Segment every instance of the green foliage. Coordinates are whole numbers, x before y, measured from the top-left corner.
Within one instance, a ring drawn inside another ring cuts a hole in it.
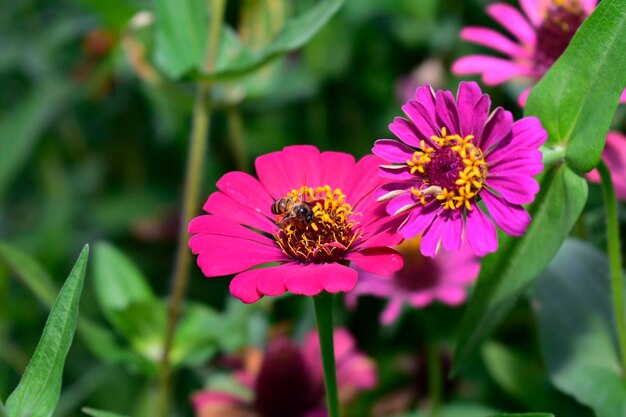
[[[512,308],[521,295],[552,259],[569,233],[581,213],[587,198],[587,182],[578,176],[565,165],[552,168],[544,174],[540,184],[541,190],[535,202],[528,208],[533,220],[523,237],[518,238],[502,234],[499,235],[499,251],[484,258],[476,289],[470,301],[463,319],[457,345],[454,367],[457,371],[469,358],[478,345]]]
[[[174,3],[166,0],[156,0],[156,43],[154,55],[155,62],[170,78],[177,79],[189,74],[204,79],[229,78],[243,75],[260,67],[273,59],[299,48],[308,42],[340,8],[345,0],[323,0],[304,13],[288,20],[274,39],[261,49],[255,50],[242,43],[233,29],[223,26],[215,70],[207,74],[203,69],[205,57],[208,26],[206,0],[187,0]]]
[[[493,417],[555,417],[555,415],[554,414],[544,413],[503,413],[492,416]]]
[[[562,56],[532,91],[527,103],[525,114],[538,116],[549,134],[548,144],[552,146],[563,146],[567,148],[566,159],[569,166],[577,172],[588,172],[598,164],[604,145],[606,134],[609,128],[622,91],[626,85],[626,4],[626,0],[606,0],[601,2],[595,11],[583,24]]]
[[[587,243],[569,239],[542,276],[535,284],[532,296],[532,303],[539,326],[541,347],[551,380],[557,387],[593,409],[598,417],[622,417],[626,411],[626,384],[623,379],[615,343],[608,271],[608,262],[605,255]]]
[[[36,350],[25,371],[20,383],[9,397],[6,404],[7,414],[12,417],[51,417],[60,396],[63,371],[66,357],[71,345],[76,328],[80,297],[83,285],[89,251],[88,246],[85,246],[52,308],[47,322]]]
[[[125,417],[123,415],[107,411],[100,410],[89,408],[83,408],[82,410],[84,413],[93,417]]]

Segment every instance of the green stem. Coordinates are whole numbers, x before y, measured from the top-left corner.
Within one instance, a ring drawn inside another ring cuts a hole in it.
[[[207,97],[211,87],[209,82],[199,82],[197,87],[193,111],[192,127],[187,158],[183,202],[173,276],[170,302],[168,306],[168,318],[159,373],[159,382],[157,416],[166,417],[168,413],[171,371],[170,354],[181,308],[187,288],[191,254],[187,247],[188,236],[187,231],[187,225],[196,214],[199,202],[200,192],[207,148],[210,119],[210,109]],[[216,59],[226,0],[208,0],[210,8],[212,5],[210,28],[207,46],[207,57],[205,63],[205,69],[209,72],[214,68]]]
[[[545,168],[565,160],[565,156],[566,150],[564,146],[559,146],[552,148],[543,146],[539,149],[543,153],[542,162]]]
[[[329,417],[340,417],[336,373],[333,334],[333,298],[332,294],[324,292],[314,297],[315,310],[324,372],[324,381],[326,393],[326,398]]]
[[[622,272],[621,247],[619,232],[619,226],[617,208],[617,203],[610,173],[604,162],[600,162],[597,169],[601,177],[603,194],[605,202],[606,215],[607,237],[608,254],[609,258],[612,295],[612,299],[622,367],[623,378],[626,378],[626,317],[624,307],[624,290]]]
[[[438,415],[442,399],[442,387],[443,379],[441,361],[441,357],[438,345],[434,340],[428,345],[427,352],[427,357],[428,365],[427,369],[428,375],[428,392],[430,403],[430,416],[434,417]]]
[[[231,141],[231,145],[237,169],[246,172],[250,169],[247,154],[247,147],[245,139],[245,131],[242,117],[238,108],[234,107],[227,108],[227,113],[229,133],[229,137]]]

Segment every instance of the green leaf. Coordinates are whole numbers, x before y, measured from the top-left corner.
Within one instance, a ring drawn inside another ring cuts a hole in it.
[[[9,417],[9,416],[2,401],[0,399],[0,417]]]
[[[555,417],[555,415],[554,414],[546,413],[536,413],[532,412],[530,413],[502,413],[491,416],[494,417]]]
[[[8,398],[6,407],[9,415],[13,417],[50,417],[56,407],[60,394],[64,364],[74,336],[77,322],[80,297],[82,290],[89,250],[88,246],[85,246],[52,308],[40,341],[26,369],[18,386]]]
[[[127,0],[74,0],[74,2],[88,9],[98,16],[108,26],[115,29],[120,29],[129,22],[132,16],[141,9]]]
[[[484,258],[476,288],[470,300],[463,318],[457,344],[453,372],[457,372],[481,342],[505,316],[514,305],[520,296],[549,263],[560,247],[578,218],[585,204],[587,196],[587,184],[584,178],[578,176],[566,166],[558,166],[545,173],[541,181],[541,190],[535,201],[529,208],[532,221],[524,236],[518,238],[500,234],[499,251]]]
[[[538,116],[549,134],[548,145],[567,145],[566,159],[571,167],[578,172],[588,172],[598,164],[604,146],[605,138],[617,107],[620,95],[626,84],[626,4],[626,0],[603,0],[580,28],[565,52],[531,92],[525,110],[525,114]]]
[[[437,414],[438,417],[484,417],[490,415],[498,411],[490,407],[481,404],[466,402],[458,402],[456,403],[445,404],[440,407]],[[425,417],[430,414],[423,412],[411,412],[413,413],[403,414],[402,417]]]
[[[46,307],[50,308],[55,301],[57,290],[53,281],[45,269],[29,255],[6,242],[0,242],[0,261],[6,264],[9,269],[25,284]]]
[[[215,71],[206,74],[203,68],[206,46],[206,37],[208,22],[205,0],[188,0],[173,2],[165,0],[157,0],[156,16],[157,14],[155,62],[170,78],[177,79],[185,75],[206,79],[217,79],[230,78],[243,75],[256,69],[278,57],[301,47],[311,39],[341,7],[345,0],[322,0],[306,12],[287,21],[282,29],[267,46],[260,50],[253,49],[242,43],[234,30],[225,25],[222,30]]]
[[[70,89],[65,83],[51,81],[45,84],[39,85],[9,112],[4,113],[0,119],[0,199],[7,186],[28,158],[42,132],[53,119],[58,112],[62,103],[68,96]]]
[[[112,412],[95,409],[85,407],[82,410],[84,413],[93,417],[126,417],[126,416]]]
[[[123,253],[112,245],[101,241],[94,248],[94,280],[95,294],[101,309],[109,321],[116,311],[123,310],[136,303],[156,301],[154,294],[137,266]]]
[[[548,368],[550,379],[558,388],[594,410],[597,417],[623,417],[626,413],[626,384],[622,378],[615,340],[608,273],[608,260],[604,254],[591,245],[577,240],[569,239],[545,272],[535,284],[532,294],[532,304],[539,327],[541,349]]]

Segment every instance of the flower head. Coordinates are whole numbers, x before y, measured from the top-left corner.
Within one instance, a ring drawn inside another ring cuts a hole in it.
[[[626,200],[626,136],[618,132],[611,131],[607,134],[605,147],[603,151],[602,158],[610,172],[616,195],[621,200]],[[600,182],[600,177],[595,169],[586,176],[591,182]]]
[[[483,82],[487,85],[497,85],[518,77],[522,77],[537,81],[542,77],[566,49],[579,27],[597,6],[598,0],[519,0],[523,14],[513,6],[502,3],[495,3],[488,6],[486,10],[489,15],[508,31],[514,40],[491,29],[482,27],[467,27],[462,30],[460,35],[462,39],[487,47],[505,55],[505,57],[495,57],[487,55],[471,55],[459,59],[452,65],[452,72],[457,75],[481,74]],[[531,89],[526,88],[520,96],[519,101],[522,107]],[[622,101],[626,103],[626,89],[622,95]]]
[[[405,303],[415,308],[425,308],[436,300],[450,306],[458,306],[466,300],[466,288],[475,281],[480,269],[480,260],[469,247],[463,246],[458,250],[451,252],[442,251],[435,258],[425,257],[420,254],[420,237],[403,241],[398,248],[404,259],[404,267],[390,278],[363,271],[359,272],[359,281],[355,289],[346,296],[347,305],[354,306],[358,297],[365,295],[370,295],[389,300],[387,305],[381,316],[381,322],[386,325],[391,324],[397,320]]]
[[[289,146],[288,148],[256,158],[256,169],[259,179],[242,172],[229,172],[217,182],[218,191],[210,196],[203,209],[210,214],[200,216],[192,220],[189,227],[191,250],[198,255],[197,263],[207,277],[237,274],[230,283],[230,291],[236,297],[247,303],[252,303],[265,295],[276,296],[288,291],[311,296],[326,291],[333,293],[352,290],[357,280],[357,271],[345,265],[351,262],[363,269],[388,275],[402,267],[402,257],[390,248],[401,240],[391,229],[396,221],[388,218],[383,207],[372,198],[372,191],[383,183],[375,173],[381,160],[371,154],[356,162],[351,155],[337,152],[320,152],[314,146]]]
[[[391,163],[380,167],[379,174],[395,181],[382,185],[375,193],[379,201],[388,200],[387,210],[389,214],[410,213],[397,231],[407,239],[422,234],[421,253],[433,257],[441,245],[448,251],[458,250],[464,237],[477,255],[482,256],[497,249],[497,236],[494,224],[478,204],[482,200],[496,224],[506,233],[517,236],[522,235],[530,222],[530,216],[521,205],[533,202],[539,187],[533,176],[542,171],[542,155],[538,148],[548,138],[538,119],[529,116],[514,123],[511,113],[499,107],[490,113],[490,98],[482,93],[478,85],[472,82],[462,82],[456,98],[450,91],[433,91],[429,85],[418,88],[414,99],[407,102],[402,108],[409,118],[396,118],[389,128],[401,141],[386,139],[376,141],[373,152]]]
[[[301,348],[289,339],[281,338],[271,342],[266,353],[262,356],[260,365],[249,367],[247,371],[241,372],[236,377],[252,392],[247,397],[217,390],[199,392],[193,396],[193,402],[197,417],[273,417],[278,416],[301,417],[327,417],[324,405],[323,371],[317,333],[309,332]],[[377,381],[375,365],[372,360],[356,349],[355,342],[351,335],[344,329],[337,329],[334,333],[338,388],[341,403],[345,404],[352,400],[357,393],[376,387]],[[259,362],[256,358],[250,362]]]

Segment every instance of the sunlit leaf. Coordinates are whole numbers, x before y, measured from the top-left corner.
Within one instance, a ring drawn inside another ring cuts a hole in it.
[[[598,164],[604,145],[605,139],[622,91],[626,86],[626,0],[603,0],[592,14],[579,29],[565,52],[545,75],[529,96],[524,114],[538,116],[549,134],[548,145],[563,145],[567,147],[566,158],[570,167],[579,172],[588,172]]]
[[[479,344],[507,314],[522,294],[550,262],[567,236],[581,213],[587,198],[587,184],[584,178],[578,176],[565,165],[550,169],[541,180],[541,189],[536,201],[528,208],[533,220],[524,236],[518,238],[500,234],[499,251],[484,258],[476,289],[470,300],[464,315],[456,348],[454,367],[456,373]]]
[[[64,364],[74,336],[77,322],[80,297],[82,291],[89,249],[85,246],[52,308],[37,348],[26,369],[18,386],[8,398],[6,406],[8,414],[12,417],[50,417],[55,409],[60,394]]]
[[[605,255],[590,244],[571,239],[567,241],[561,250],[545,272],[535,284],[532,294],[532,303],[539,326],[541,349],[552,381],[560,390],[571,395],[580,402],[592,408],[598,417],[623,417],[626,412],[626,383],[622,378],[615,340],[608,271],[608,261]]]

